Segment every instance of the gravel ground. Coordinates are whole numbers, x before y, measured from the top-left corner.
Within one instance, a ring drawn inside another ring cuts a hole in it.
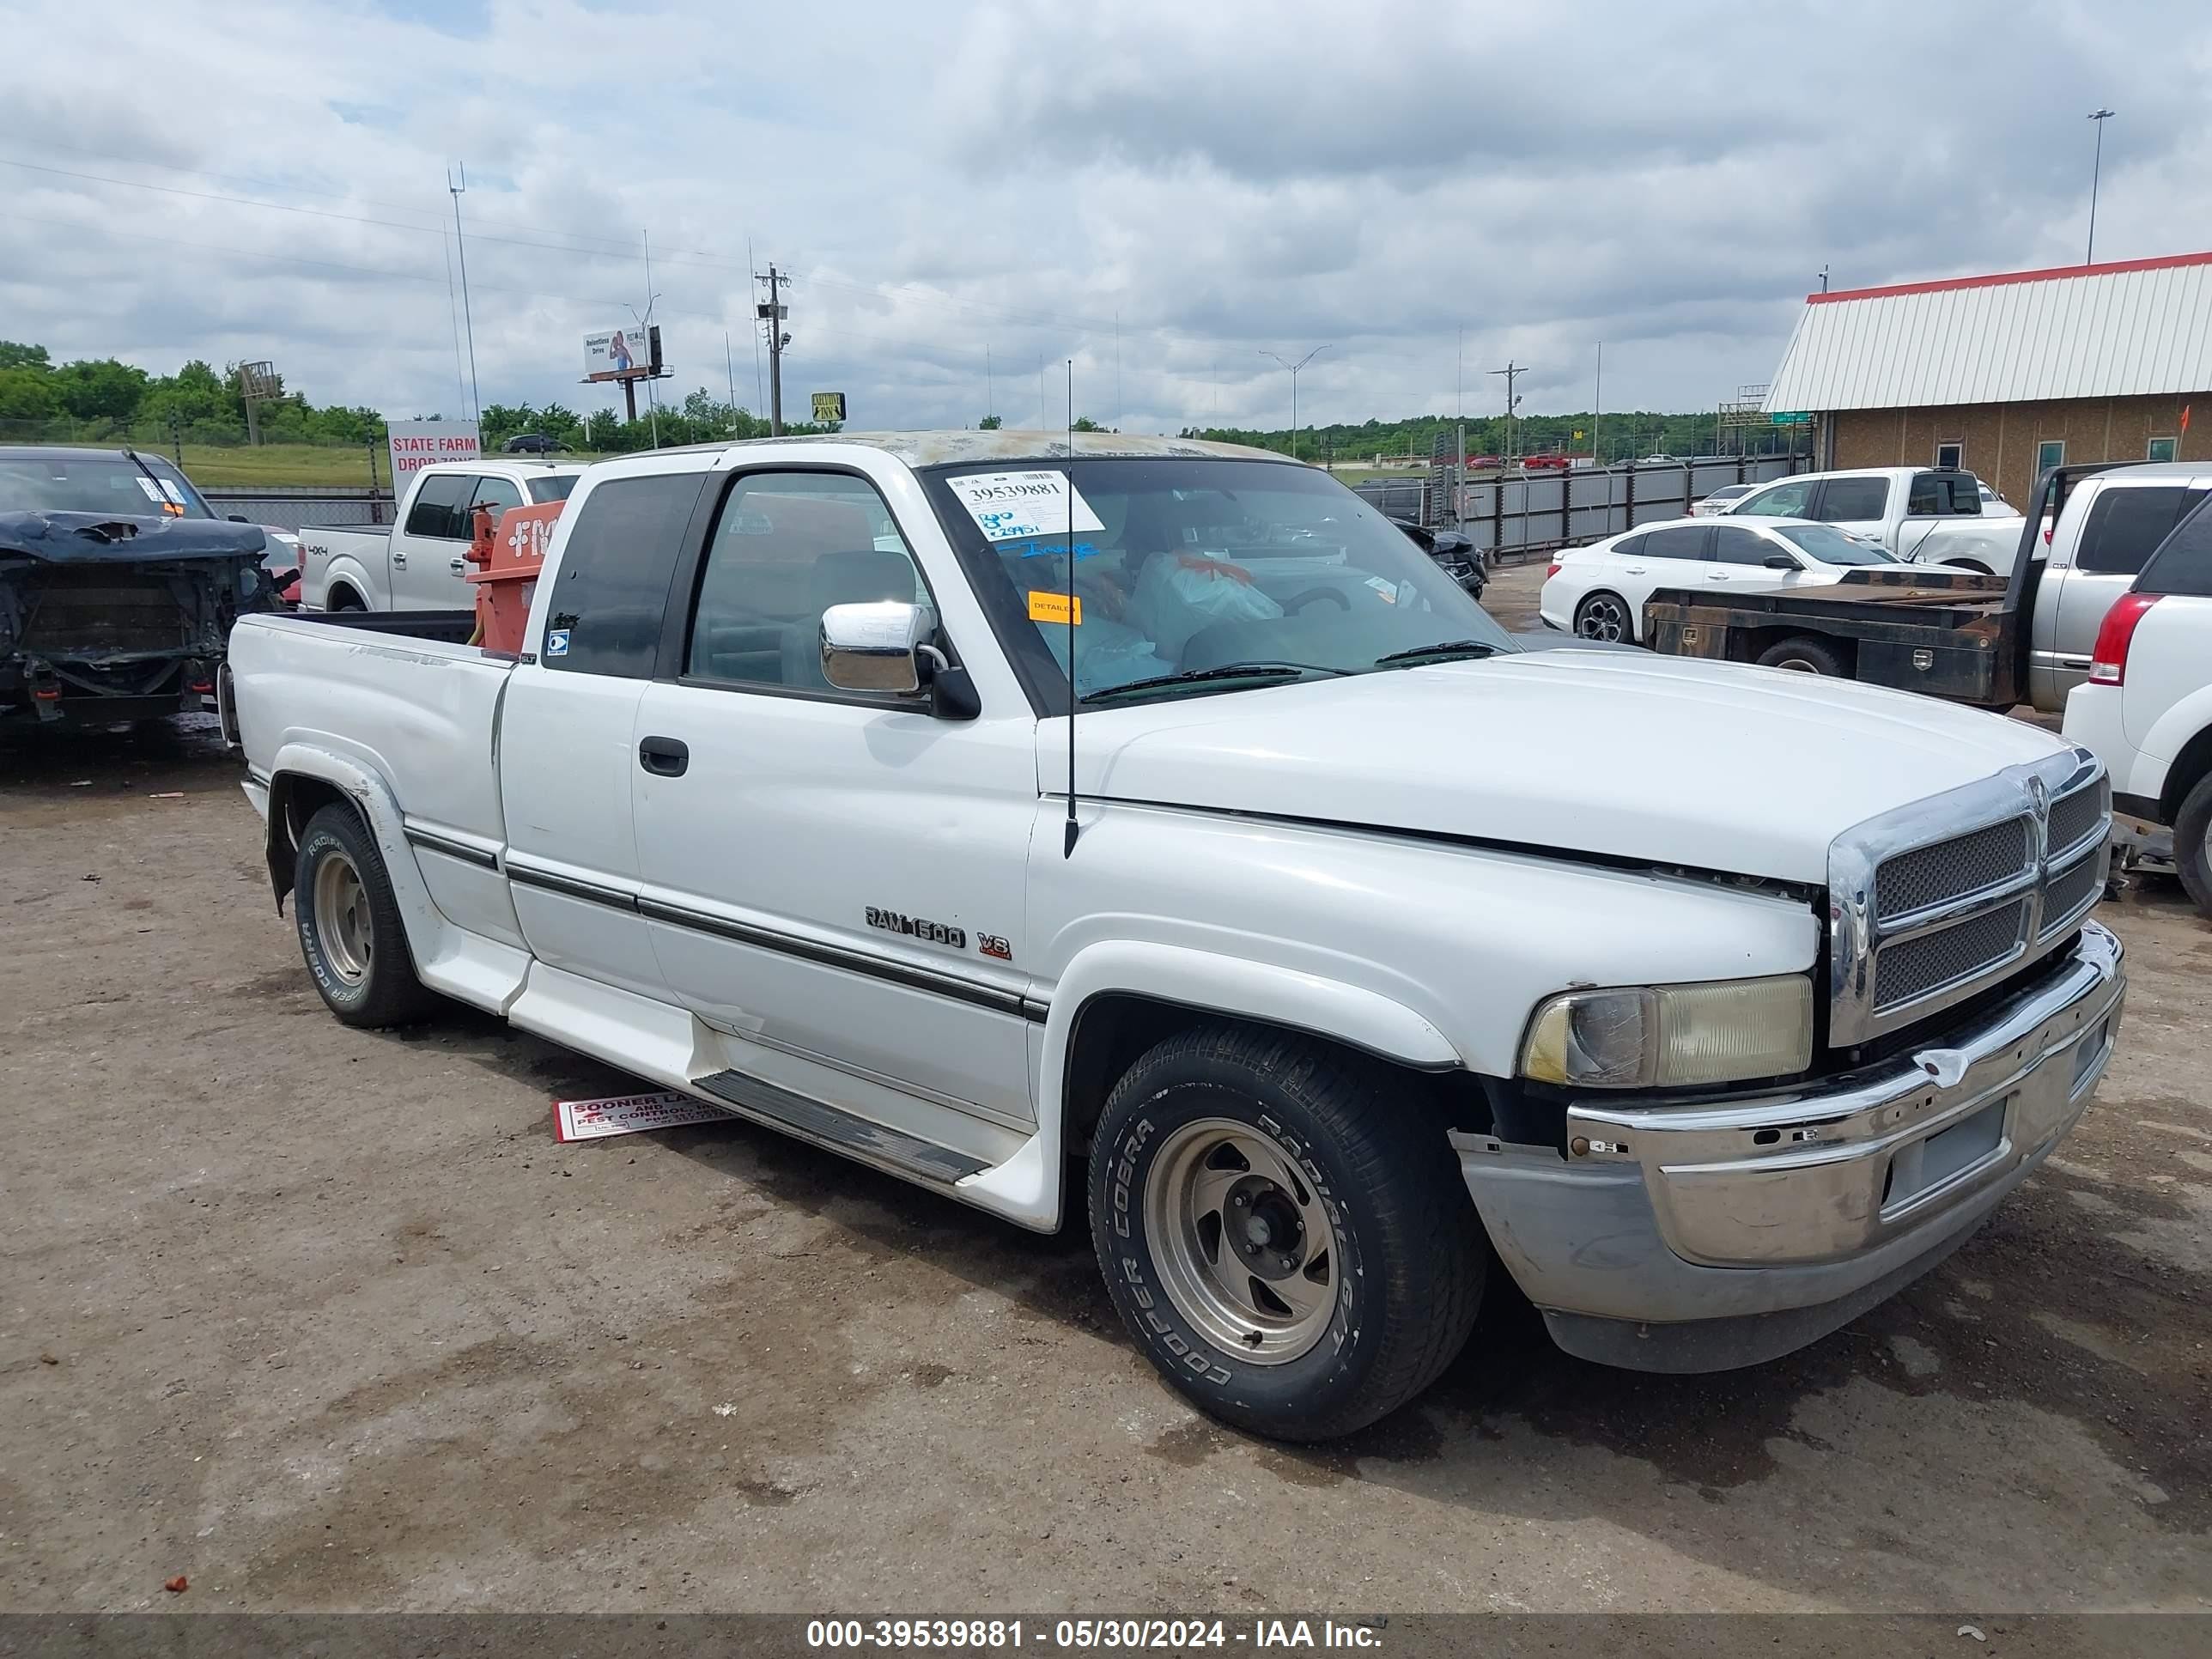
[[[623,1076],[465,1011],[403,1036],[348,1030],[321,1009],[260,871],[256,821],[210,732],[154,731],[0,750],[0,1031],[12,1111],[0,1215],[0,1608],[1132,1611],[2205,1608],[2212,1586],[2212,1329],[2208,1327],[2211,930],[2166,886],[2105,907],[2131,951],[2133,1000],[2118,1058],[2085,1123],[1962,1254],[1895,1300],[1796,1357],[1746,1372],[1686,1380],[1609,1372],[1552,1352],[1526,1310],[1497,1295],[1465,1356],[1425,1401],[1337,1448],[1289,1450],[1213,1426],[1164,1387],[1121,1334],[1081,1235],[1042,1239],[773,1134],[735,1122],[562,1148],[551,1140],[548,1097],[620,1091]],[[1541,567],[1501,580],[1500,612],[1525,605]]]

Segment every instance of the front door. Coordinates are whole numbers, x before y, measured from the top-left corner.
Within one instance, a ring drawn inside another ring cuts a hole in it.
[[[648,687],[637,712],[632,789],[643,908],[663,973],[675,994],[712,1026],[790,1055],[1003,1121],[1030,1122],[1024,893],[1028,842],[1037,812],[1033,714],[1025,707],[964,720],[937,717],[923,700],[836,690],[823,676],[817,641],[823,611],[836,604],[930,600],[907,536],[872,483],[854,471],[785,469],[735,474],[708,532],[683,635],[680,669]]]

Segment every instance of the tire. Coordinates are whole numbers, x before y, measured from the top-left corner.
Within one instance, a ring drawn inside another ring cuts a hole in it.
[[[335,804],[320,808],[310,819],[299,842],[295,873],[295,919],[303,956],[322,999],[339,1020],[350,1025],[375,1028],[410,1024],[433,1012],[438,1000],[416,977],[399,911],[380,853],[359,817],[349,806]]]
[[[1833,678],[1851,678],[1851,672],[1843,653],[1832,644],[1815,635],[1796,635],[1768,648],[1757,658],[1758,665]]]
[[[348,586],[339,586],[329,596],[325,609],[332,612],[362,611],[366,609],[364,601]]]
[[[1609,642],[1636,642],[1635,618],[1624,599],[1608,590],[1600,590],[1586,596],[1579,604],[1573,617],[1573,632],[1577,637]]]
[[[1440,1121],[1425,1115],[1398,1073],[1312,1040],[1257,1028],[1205,1024],[1167,1039],[1139,1060],[1111,1091],[1094,1137],[1089,1175],[1094,1245],[1111,1294],[1130,1331],[1164,1376],[1201,1409],[1235,1425],[1285,1441],[1318,1441],[1344,1435],[1378,1419],[1427,1388],[1464,1346],[1481,1302],[1491,1256]]]
[[[2208,773],[2186,793],[2176,815],[2173,840],[2176,866],[2185,890],[2203,915],[2212,920],[2212,773]]]

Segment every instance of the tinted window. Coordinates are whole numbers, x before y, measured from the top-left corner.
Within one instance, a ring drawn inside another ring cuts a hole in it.
[[[1769,556],[1787,556],[1784,550],[1770,543],[1756,532],[1744,526],[1716,526],[1713,556],[1717,562],[1739,566],[1762,567]]]
[[[1875,543],[1861,540],[1826,525],[1808,524],[1777,526],[1775,532],[1821,562],[1836,566],[1862,566],[1898,562],[1892,555]]]
[[[2200,492],[2192,492],[2197,503],[2154,554],[2135,586],[2136,592],[2212,598],[2212,503]]]
[[[1642,554],[1644,557],[1695,561],[1702,559],[1707,531],[1704,525],[1666,526],[1646,533]]]
[[[1980,483],[1970,475],[1924,472],[1915,475],[1910,482],[1906,513],[1913,516],[1980,515],[1981,509]]]
[[[540,504],[568,499],[579,480],[577,474],[543,477],[534,476],[529,479],[529,494],[532,502]]]
[[[2087,514],[2075,559],[2075,568],[2087,572],[2133,574],[2142,570],[2148,557],[2172,527],[2187,492],[2180,485],[2124,487],[2112,484],[2100,489]]]
[[[410,511],[404,533],[413,536],[448,539],[465,539],[466,532],[462,522],[462,510],[475,482],[471,475],[453,473],[429,474],[423,478]]]
[[[540,657],[544,667],[637,678],[653,678],[667,607],[672,577],[704,475],[690,474],[611,480],[588,493],[570,523]]]
[[[1748,497],[1729,510],[1745,514],[1789,517],[1806,516],[1814,484],[1805,480],[1796,480],[1772,487]]]
[[[831,473],[764,472],[742,476],[730,488],[708,546],[688,647],[686,673],[718,681],[830,690],[819,661],[819,629],[823,611],[836,605],[892,600],[927,603],[928,598],[895,520],[872,484],[859,477]]]
[[[1884,517],[1889,484],[1887,480],[1880,477],[1832,478],[1824,486],[1816,517],[1826,522],[1877,520]]]
[[[522,505],[522,493],[511,481],[501,477],[485,477],[477,479],[470,506],[471,513],[477,507],[489,507],[495,514]],[[465,518],[465,527],[469,527]]]
[[[1614,555],[1623,556],[1638,556],[1643,553],[1647,537],[1640,534],[1625,537],[1613,544],[1611,550]]]

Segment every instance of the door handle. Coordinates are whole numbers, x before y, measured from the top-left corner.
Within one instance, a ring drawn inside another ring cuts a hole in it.
[[[640,740],[639,758],[643,769],[656,775],[672,777],[683,775],[688,768],[689,746],[681,740],[660,736],[648,736]]]
[[[1626,574],[1635,575],[1641,575],[1646,574],[1645,568],[1635,566],[1628,566],[1624,568]]]
[[[1727,581],[1731,580],[1730,575],[1725,571],[1716,569],[1708,573],[1708,581]]]
[[[466,570],[466,561],[460,557],[454,557],[449,561],[449,568],[455,574],[465,574]]]
[[[391,561],[393,565],[404,568],[406,562],[406,556],[404,551],[395,550],[391,555]]]

